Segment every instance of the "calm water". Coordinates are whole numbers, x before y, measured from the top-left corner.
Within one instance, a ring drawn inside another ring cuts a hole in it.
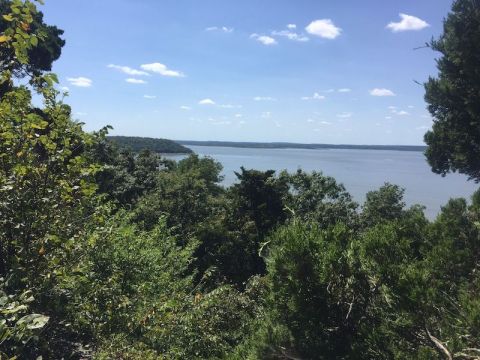
[[[200,155],[212,157],[223,164],[224,184],[228,186],[237,181],[234,171],[238,171],[241,165],[248,169],[267,170],[286,170],[293,172],[300,168],[306,171],[321,171],[326,175],[334,177],[338,182],[343,183],[346,188],[359,203],[364,201],[366,192],[379,188],[385,181],[402,186],[406,189],[405,200],[408,205],[417,203],[426,206],[426,213],[429,218],[434,218],[449,198],[462,197],[469,198],[478,187],[472,182],[468,182],[465,176],[454,174],[448,175],[444,178],[431,172],[423,154],[419,152],[412,152],[369,150],[315,150],[293,149],[248,149],[221,147],[187,146]],[[177,155],[170,158],[182,158]]]

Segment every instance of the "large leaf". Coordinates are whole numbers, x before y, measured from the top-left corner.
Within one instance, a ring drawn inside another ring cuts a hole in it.
[[[36,329],[43,328],[47,323],[49,321],[49,317],[44,315],[38,314],[30,314],[21,318],[17,323],[17,325],[26,324],[27,329]]]

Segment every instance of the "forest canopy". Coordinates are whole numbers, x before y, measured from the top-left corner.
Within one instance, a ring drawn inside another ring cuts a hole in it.
[[[107,138],[111,141],[115,143],[120,147],[129,149],[137,153],[143,150],[146,150],[157,153],[170,153],[187,154],[192,153],[192,150],[174,141],[165,139],[160,139],[140,137],[118,136],[108,136]]]

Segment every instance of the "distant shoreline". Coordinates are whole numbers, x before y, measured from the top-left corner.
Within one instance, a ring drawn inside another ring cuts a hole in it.
[[[173,140],[177,143],[182,145],[226,147],[241,148],[272,149],[309,149],[313,150],[330,149],[362,150],[381,150],[404,151],[409,151],[424,152],[427,147],[419,145],[418,146],[412,145],[357,145],[335,144],[307,144],[283,142],[271,142],[267,143],[257,142],[239,142],[217,141],[204,141],[182,140]]]

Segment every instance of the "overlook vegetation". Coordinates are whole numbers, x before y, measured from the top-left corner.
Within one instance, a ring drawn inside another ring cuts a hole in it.
[[[192,154],[180,162],[169,161],[148,150],[135,155],[107,139],[108,127],[88,134],[72,118],[71,110],[55,88],[56,76],[47,72],[62,46],[61,30],[45,25],[34,1],[0,0],[2,13],[0,43],[0,353],[0,359],[442,359],[480,359],[480,191],[469,200],[452,198],[433,222],[426,219],[421,205],[405,208],[402,189],[391,183],[367,194],[365,203],[357,204],[341,184],[321,173],[260,171],[242,168],[237,172],[238,182],[229,188],[221,187],[221,163]],[[479,82],[454,81],[465,63],[470,70],[479,68],[479,47],[463,41],[480,37],[480,8],[471,0],[457,0],[446,22],[444,38],[436,44],[441,51],[439,86],[433,78],[427,85],[427,97],[437,124],[427,136],[427,154],[435,172],[458,170],[477,180],[479,145],[472,130],[480,127]],[[454,146],[446,124],[455,124],[455,137],[467,132],[469,145]],[[459,37],[459,27],[469,33],[458,46],[446,46]],[[34,94],[44,99],[41,109],[31,103]],[[455,104],[443,105],[455,88]],[[471,91],[458,90],[467,84]]]

